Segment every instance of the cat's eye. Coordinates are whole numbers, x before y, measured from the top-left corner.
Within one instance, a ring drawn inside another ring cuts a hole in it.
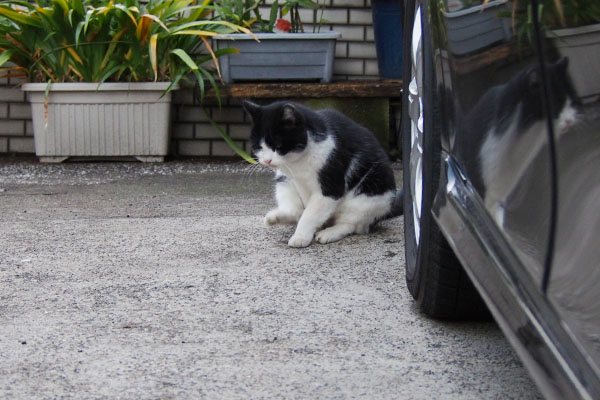
[[[282,139],[278,137],[274,137],[273,139],[272,137],[272,146],[274,150],[280,150],[282,147],[283,146]]]

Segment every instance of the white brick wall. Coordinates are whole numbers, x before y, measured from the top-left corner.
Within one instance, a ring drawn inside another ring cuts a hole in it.
[[[331,4],[335,7],[356,7],[360,8],[365,7],[365,0],[333,0],[333,4]]]
[[[372,13],[370,9],[349,9],[350,16],[349,23],[353,24],[372,25]]]
[[[35,153],[34,138],[18,137],[14,137],[9,142],[9,147],[7,151],[17,153]]]
[[[365,61],[369,61],[375,59],[376,61],[376,49],[374,43],[362,42],[358,42],[354,43],[349,43],[349,58],[365,59]]]
[[[338,75],[359,76],[364,76],[364,60],[356,59],[340,59],[335,61],[334,68],[334,74]]]
[[[173,123],[172,128],[172,135],[173,139],[194,139],[194,123],[183,123],[178,121]]]
[[[331,26],[334,31],[341,33],[340,41],[346,42],[349,41],[359,42],[363,42],[365,38],[365,26],[335,25]]]
[[[247,124],[231,124],[230,123],[228,132],[229,136],[233,139],[236,139],[241,141],[245,141],[249,140],[250,136],[250,126]]]
[[[330,8],[323,11],[323,19],[327,20],[329,23],[338,24],[347,24],[348,20],[349,10],[345,8],[340,8],[338,9],[334,8]]]
[[[182,156],[210,156],[210,141],[188,140],[176,142],[177,146],[176,154]]]
[[[25,132],[25,126],[24,121],[16,120],[10,120],[0,120],[0,135],[7,136],[24,136]]]
[[[10,118],[27,120],[31,118],[31,108],[30,104],[26,103],[15,103],[9,105],[9,112]]]
[[[7,103],[0,103],[0,119],[4,119],[8,118],[8,108],[9,104]]]

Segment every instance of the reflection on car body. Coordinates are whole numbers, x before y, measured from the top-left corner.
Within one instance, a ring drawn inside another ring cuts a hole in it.
[[[519,21],[498,10],[507,8],[505,1],[488,2],[489,9],[479,1],[465,6],[460,0],[446,1],[410,0],[405,3],[404,60],[412,61],[404,68],[405,118],[403,122],[407,283],[422,311],[437,317],[468,317],[481,314],[471,300],[470,287],[459,283],[463,268],[546,396],[554,398],[600,398],[600,211],[600,93],[582,92],[582,83],[574,83],[580,63],[590,63],[590,58],[575,57],[557,48],[555,39],[541,31],[540,21],[534,21],[526,35],[517,35]],[[443,258],[454,252],[456,261]],[[526,8],[530,3],[522,0],[519,5]],[[593,68],[600,70],[599,61]]]

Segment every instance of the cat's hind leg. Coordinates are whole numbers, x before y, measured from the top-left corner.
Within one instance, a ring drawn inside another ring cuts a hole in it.
[[[331,243],[342,239],[347,236],[354,234],[367,234],[372,224],[389,213],[394,197],[394,190],[381,195],[372,196],[362,195],[356,196],[352,195],[342,201],[334,216],[334,224],[331,226],[318,232],[316,236],[316,241],[322,244]]]
[[[299,219],[304,209],[303,203],[294,185],[288,179],[280,179],[275,186],[275,195],[277,203],[277,207],[267,213],[264,219],[265,225],[270,226],[277,224],[295,224]]]

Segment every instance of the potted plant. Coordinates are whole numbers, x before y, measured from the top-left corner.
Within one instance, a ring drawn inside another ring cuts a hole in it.
[[[315,26],[313,32],[305,32],[300,18],[299,7],[317,9],[319,5],[311,0],[290,0],[280,3],[276,0],[269,9],[269,18],[264,20],[258,7],[264,7],[264,0],[215,0],[215,11],[220,18],[252,29],[260,42],[256,42],[250,35],[239,33],[214,37],[217,49],[222,50],[233,47],[237,48],[240,52],[223,57],[221,65],[223,80],[228,83],[236,81],[244,81],[319,80],[323,82],[330,82],[332,78],[335,53],[335,43],[340,34],[334,31],[319,32],[322,19]]]
[[[204,94],[205,80],[219,92],[210,68],[219,73],[218,57],[235,52],[233,48],[213,50],[208,39],[224,30],[251,33],[248,29],[225,21],[211,20],[211,11],[205,4],[197,5],[195,0],[150,0],[146,5],[137,0],[36,0],[35,4],[18,0],[0,2],[0,65],[5,76],[25,78],[29,83],[22,85],[32,104],[35,149],[41,161],[56,162],[75,156],[132,156],[144,161],[161,161],[168,152],[170,117],[170,93],[182,81],[195,80]],[[205,54],[195,52],[202,46]]]

